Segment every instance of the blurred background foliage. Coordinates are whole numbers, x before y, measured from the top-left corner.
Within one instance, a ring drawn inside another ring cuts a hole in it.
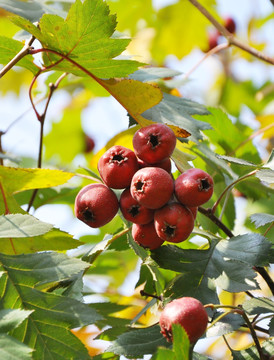
[[[230,181],[225,171],[231,171],[239,176],[248,171],[234,163],[226,170],[226,163],[219,164],[213,153],[236,157],[258,164],[265,162],[270,155],[274,142],[274,69],[268,64],[233,46],[207,58],[194,71],[193,66],[203,58],[209,49],[209,34],[215,32],[213,25],[187,1],[107,0],[111,13],[117,13],[117,30],[133,39],[123,55],[155,67],[165,67],[177,71],[179,75],[156,80],[162,91],[207,105],[211,115],[194,117],[198,120],[208,122],[214,130],[205,130],[203,143],[185,142],[181,144],[183,150],[198,157],[193,161],[193,165],[214,174],[215,182],[215,193],[208,206],[213,204]],[[61,83],[50,104],[45,126],[43,166],[88,174],[90,170],[98,174],[96,164],[99,155],[111,141],[131,148],[132,131],[127,129],[129,120],[126,111],[101,87],[94,80],[69,75]],[[135,286],[138,279],[140,285],[150,276],[148,267],[142,266],[139,280],[140,262],[123,236],[95,259],[84,279],[85,298],[89,301],[108,300],[121,304],[121,311],[114,310],[116,321],[130,323],[146,303]],[[6,158],[6,164],[36,167],[39,129],[28,99],[28,91],[33,75],[29,70],[15,67],[0,80],[0,131],[5,132],[1,139]],[[75,194],[88,180],[78,180],[71,183],[71,187],[40,190],[33,205],[36,216],[69,232],[86,245],[70,252],[76,256],[88,254],[105,235],[123,229],[123,222],[118,216],[109,224],[98,230],[92,230],[75,219],[72,212]],[[274,53],[273,25],[274,21],[273,6],[269,0],[228,1],[222,0],[206,0],[202,3],[222,25],[228,15],[236,21],[236,36],[247,44],[269,55]],[[273,213],[273,191],[266,188],[254,179],[238,185],[224,201],[225,212],[219,206],[217,215],[222,216],[225,224],[238,235],[248,230],[264,233],[267,226],[256,229],[248,217],[254,213]],[[32,21],[38,21],[42,13],[51,11],[64,16],[72,1],[36,1],[31,13],[26,6],[27,2],[14,1],[0,1],[0,34],[19,39],[23,36],[21,30],[7,19],[9,6],[28,15]],[[87,345],[92,356],[97,355],[105,345],[98,340],[92,340],[101,331],[93,326],[73,332]],[[35,87],[35,99],[42,105],[48,91],[47,85],[54,82],[62,74],[56,70],[43,75]],[[198,343],[205,353],[217,359],[229,358],[229,353],[222,340]],[[244,332],[241,336],[233,334],[227,338],[236,350],[252,342]],[[148,313],[139,317],[140,325],[152,325],[157,319],[156,307],[151,307]],[[237,295],[223,292],[219,295],[224,303],[237,304],[243,301]],[[206,218],[199,214],[196,222],[216,234],[217,227]],[[159,269],[163,288],[174,276],[172,271]],[[27,191],[16,196],[17,201],[23,206],[28,202],[31,193]],[[190,241],[177,246],[197,249],[200,239],[196,237]],[[103,340],[111,340],[114,334],[102,335]],[[267,235],[273,239],[274,228]],[[226,42],[221,35],[217,42]],[[147,290],[152,283],[147,279]]]

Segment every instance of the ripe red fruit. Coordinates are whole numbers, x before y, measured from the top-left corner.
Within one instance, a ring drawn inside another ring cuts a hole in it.
[[[131,196],[129,188],[126,188],[122,193],[120,197],[120,208],[123,215],[125,219],[134,223],[141,224],[146,224],[152,221],[154,216],[154,210],[146,208],[140,204]]]
[[[151,222],[143,225],[137,224],[133,224],[132,227],[132,236],[135,242],[139,244],[141,246],[145,248],[149,248],[151,250],[157,249],[158,248],[162,245],[164,241],[160,238],[158,236],[155,230],[154,224],[153,221]]]
[[[132,197],[142,205],[147,208],[152,209],[157,209],[161,207],[167,203],[171,197],[173,193],[174,187],[174,182],[171,175],[164,170],[160,168],[154,167],[147,167],[137,171],[134,175],[131,182],[130,190]]]
[[[181,297],[183,298],[176,299],[167,304],[161,314],[159,322],[163,336],[167,338],[168,341],[172,341],[172,324],[176,323],[181,325],[185,330],[188,335],[189,339],[192,344],[196,342],[203,334],[207,328],[208,320],[208,316],[206,311],[202,303],[198,300],[194,298],[190,297]]]
[[[224,22],[224,26],[229,32],[233,34],[234,32],[235,34],[236,28],[236,24],[233,18],[229,17],[226,17]]]
[[[91,152],[94,148],[95,147],[95,143],[93,139],[94,138],[92,138],[87,135],[85,135],[85,147],[84,152],[87,153]]]
[[[98,162],[98,170],[102,179],[106,185],[112,188],[117,189],[122,189],[130,186],[131,180],[134,174],[139,168],[137,160],[135,153],[131,150],[122,146],[116,145],[106,151],[101,157]]]
[[[156,210],[154,216],[154,223],[156,231],[159,237],[166,241],[174,243],[178,243],[183,241],[187,239],[191,233],[194,227],[194,219],[192,214],[190,210],[186,207],[181,204],[175,202],[166,205],[160,209]]]
[[[175,194],[178,200],[183,204],[187,206],[193,207],[202,205],[210,199],[213,193],[213,180],[211,176],[203,170],[193,168],[186,171],[180,175],[175,181]]]
[[[198,207],[188,207],[188,208],[192,213],[194,220],[196,219],[198,210]]]
[[[208,47],[207,51],[208,51],[214,48],[218,45],[219,34],[218,31],[213,31],[215,32],[210,32],[208,35]]]
[[[156,123],[140,129],[134,134],[133,139],[133,147],[137,157],[146,162],[150,164],[154,164],[160,162],[171,155],[176,145],[176,137],[173,131],[167,126],[159,123]]]
[[[153,167],[159,167],[165,170],[169,173],[171,173],[171,169],[172,167],[170,158],[167,158],[162,161],[154,164],[153,163]],[[139,168],[151,167],[151,164],[149,164],[140,159],[138,159]]]
[[[86,186],[80,190],[76,197],[74,210],[77,218],[85,223],[89,226],[93,228],[97,228],[102,226],[106,224],[111,221],[118,211],[119,207],[118,199],[113,191],[104,184],[99,184],[95,183]]]

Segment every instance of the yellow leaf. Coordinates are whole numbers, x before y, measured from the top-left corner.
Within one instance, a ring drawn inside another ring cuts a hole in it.
[[[0,166],[0,181],[7,194],[11,194],[19,192],[26,190],[39,188],[45,188],[57,186],[65,183],[75,175],[73,173],[65,172],[60,170],[56,170],[33,168],[16,168],[10,167]]]
[[[263,134],[263,138],[269,139],[272,137],[274,137],[274,114],[271,114],[267,115],[263,115],[257,116],[257,120],[261,123],[261,130],[263,130],[264,128]]]

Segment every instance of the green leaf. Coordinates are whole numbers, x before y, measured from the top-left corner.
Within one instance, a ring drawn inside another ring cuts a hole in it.
[[[207,19],[190,3],[187,1],[180,1],[164,8],[160,9],[157,15],[157,19],[156,28],[157,32],[153,42],[152,49],[153,58],[162,63],[167,53],[168,54],[174,54],[179,59],[190,53],[195,47],[204,48],[207,41],[207,33],[206,29],[209,23]],[[214,10],[211,6],[215,4],[215,0],[203,0],[203,5],[209,8],[211,14]],[[174,35],[178,33],[178,37]]]
[[[170,349],[160,347],[156,350],[158,351],[152,356],[151,360],[175,360],[175,356],[174,352]]]
[[[12,330],[22,323],[32,312],[33,311],[29,311],[18,309],[10,310],[12,309],[2,309],[4,310],[0,310],[0,333],[3,333],[8,332]]]
[[[119,336],[113,343],[106,351],[108,352],[112,352],[118,355],[123,355],[127,357],[132,358],[141,357],[147,354],[152,354],[156,351],[159,346],[163,346],[168,347],[169,345],[165,339],[160,332],[160,327],[157,325],[155,325],[150,327],[141,329],[136,329],[128,331]]]
[[[247,300],[243,303],[243,307],[245,311],[252,315],[255,315],[263,313],[274,313],[274,303],[271,299],[265,298],[253,298],[249,300]]]
[[[274,220],[274,215],[261,213],[256,213],[250,216],[250,220],[255,224],[256,228],[260,227],[273,222]]]
[[[43,47],[56,51],[67,56],[89,72],[100,78],[104,78],[123,77],[135,71],[142,64],[136,61],[113,59],[122,53],[130,42],[130,39],[111,37],[115,31],[116,23],[116,15],[109,15],[109,9],[106,3],[102,0],[76,0],[71,7],[65,20],[57,15],[44,14],[39,23],[39,29],[35,29],[31,23],[18,17],[14,17],[12,20],[15,24],[30,32],[42,43]],[[43,56],[46,66],[56,63],[55,69],[72,73],[79,76],[86,76],[87,74],[81,69],[67,60],[59,61],[61,56],[51,53]]]
[[[220,336],[230,333],[238,329],[242,326],[244,322],[242,316],[238,314],[229,313],[214,325],[207,330],[206,335],[207,337]],[[218,312],[214,313],[214,319],[215,319],[222,314],[221,312]]]
[[[267,170],[260,170],[256,172],[255,176],[260,179],[260,180],[269,184],[274,184],[274,171],[270,169],[265,169]]]
[[[245,166],[253,167],[257,167],[257,165],[251,162],[247,161],[246,160],[233,157],[229,156],[220,155],[216,155],[217,157],[226,161],[232,163]]]
[[[77,259],[70,258],[64,254],[50,253],[37,253],[35,254],[11,256],[0,254],[0,263],[4,273],[0,280],[0,306],[4,308],[12,308],[16,309],[23,308],[28,311],[32,311],[26,320],[14,330],[11,335],[28,345],[34,347],[33,359],[50,358],[63,359],[74,358],[89,359],[89,356],[83,344],[71,333],[70,329],[76,327],[92,324],[102,317],[93,309],[72,298],[58,295],[53,293],[45,292],[40,290],[47,289],[54,284],[65,281],[69,282],[86,268],[87,264]]]
[[[0,225],[1,229],[0,238],[11,237],[28,237],[40,235],[44,234],[52,229],[52,225],[41,221],[30,215],[26,214],[8,214],[0,216]]]
[[[21,50],[23,48],[23,44],[19,41],[3,36],[0,36],[0,63],[4,65],[8,64]],[[20,61],[16,63],[16,66],[19,66],[27,69],[33,73],[34,74],[36,74],[38,70],[38,66],[33,63],[33,57],[30,55],[26,55],[28,56],[23,57]],[[1,7],[1,2],[0,5]]]
[[[83,244],[83,243],[78,240],[73,239],[72,235],[58,229],[54,229],[50,231],[43,235],[36,236],[28,238],[0,238],[0,244],[1,252],[7,254],[13,254],[32,253],[40,251],[51,250],[56,250],[61,251],[75,248]]]
[[[202,105],[188,99],[181,98],[167,94],[165,94],[163,99],[160,103],[148,110],[143,113],[144,117],[152,120],[152,121],[164,123],[170,125],[174,125],[187,131],[191,134],[190,140],[197,141],[202,138],[200,131],[211,128],[210,124],[196,120],[191,116],[195,114],[204,115],[210,114],[209,113],[206,108]]]
[[[20,342],[14,338],[8,335],[4,334],[0,334],[0,356],[1,360],[31,360],[32,358],[31,354],[33,350],[29,347]]]
[[[182,275],[175,278],[168,291],[172,294],[175,290],[177,295],[186,296],[192,296],[197,298],[206,303],[212,296],[210,283],[213,281],[214,284],[224,290],[231,292],[237,292],[257,288],[256,275],[252,269],[254,265],[266,264],[271,244],[258,234],[252,233],[234,237],[228,240],[212,240],[210,248],[206,250],[185,250],[173,245],[163,246],[153,252],[152,257],[160,267],[182,273]]]
[[[181,325],[177,324],[173,324],[172,326],[173,346],[173,350],[175,354],[175,359],[177,360],[184,359],[188,359],[189,355],[189,352],[190,344],[188,336],[186,332],[182,327]]]
[[[72,173],[66,172],[59,170],[42,169],[36,168],[37,169],[16,168],[0,166],[0,180],[6,192],[9,194],[31,189],[36,189],[52,187],[63,184],[75,175]]]

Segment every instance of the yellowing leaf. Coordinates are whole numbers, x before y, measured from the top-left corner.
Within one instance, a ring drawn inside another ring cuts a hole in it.
[[[150,84],[135,80],[127,79],[120,80],[116,79],[112,79],[99,82],[109,91],[109,92],[128,112],[141,126],[146,126],[152,123],[150,120],[145,119],[140,115],[144,112],[157,104],[161,101],[163,96],[162,92],[158,86]]]
[[[0,181],[6,192],[9,194],[31,189],[52,187],[57,186],[63,184],[75,175],[73,173],[65,172],[60,170],[56,170],[33,168],[35,169],[17,168],[0,166]]]

